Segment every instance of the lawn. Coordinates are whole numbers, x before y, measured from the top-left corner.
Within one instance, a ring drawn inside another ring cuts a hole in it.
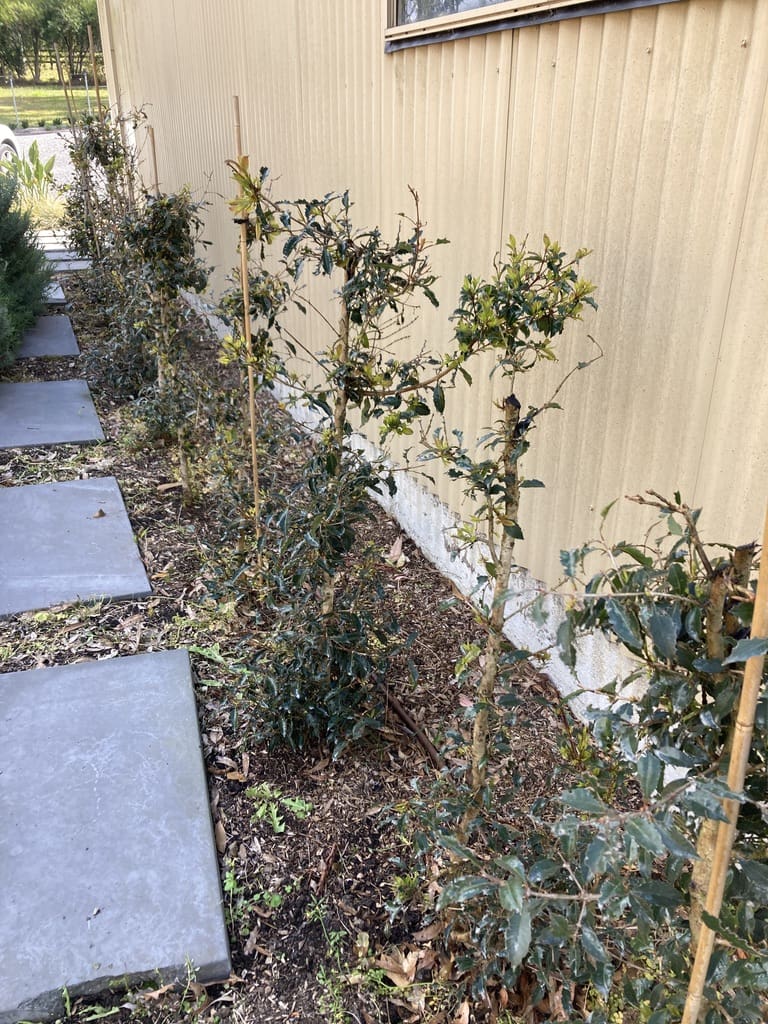
[[[57,84],[25,85],[16,84],[15,89],[16,110],[14,110],[13,94],[6,81],[0,87],[0,121],[14,127],[17,123],[27,121],[29,127],[36,127],[42,121],[49,125],[56,119],[66,120],[69,115],[63,89]],[[72,94],[76,110],[80,113],[88,113],[88,95],[84,87],[73,87]],[[96,97],[94,87],[89,87],[91,108],[96,111]],[[106,89],[102,86],[102,100],[106,100]]]

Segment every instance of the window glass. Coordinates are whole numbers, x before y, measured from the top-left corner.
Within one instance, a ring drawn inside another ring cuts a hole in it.
[[[397,0],[397,25],[405,25],[424,20],[461,13],[467,11],[492,6],[505,0]]]

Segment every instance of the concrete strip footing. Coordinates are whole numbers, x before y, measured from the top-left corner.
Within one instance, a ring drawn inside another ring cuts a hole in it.
[[[186,651],[174,651],[0,675],[0,821],[0,872],[3,910],[0,916],[0,1024],[55,1018],[63,1013],[62,991],[65,986],[70,998],[107,991],[114,983],[185,981],[190,968],[200,982],[226,979],[231,970],[189,661]]]
[[[116,479],[109,477],[47,484],[0,488],[0,617],[74,601],[145,596],[152,593]]]
[[[17,358],[76,356],[80,354],[79,347],[69,317],[61,315],[39,317],[35,325],[24,334],[21,346],[17,354]]]
[[[104,435],[90,395],[87,382],[79,380],[41,382],[0,382],[0,449],[104,440]]]

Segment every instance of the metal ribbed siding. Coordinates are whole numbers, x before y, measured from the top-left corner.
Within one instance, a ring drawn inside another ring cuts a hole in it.
[[[350,187],[360,223],[378,223],[392,231],[397,210],[408,210],[407,184],[418,188],[431,236],[446,235],[453,244],[435,251],[441,310],[428,310],[411,333],[413,345],[449,343],[447,320],[465,272],[487,274],[509,231],[537,245],[544,230],[570,251],[583,244],[595,249],[583,269],[598,285],[599,312],[565,340],[562,351],[583,359],[589,330],[607,352],[600,364],[568,383],[562,405],[535,434],[525,471],[546,481],[547,489],[526,494],[520,560],[544,579],[558,577],[558,548],[581,542],[598,529],[597,509],[623,494],[653,487],[704,504],[706,534],[740,542],[756,536],[768,487],[768,461],[761,438],[768,417],[765,325],[768,318],[766,174],[768,170],[768,6],[756,0],[699,0],[581,19],[383,54],[384,2],[349,0],[250,2],[243,0],[111,0],[122,89],[134,105],[146,104],[157,133],[161,180],[168,189],[189,181],[196,189],[231,194],[222,158],[233,155],[231,95],[241,93],[245,142],[255,167],[265,162],[279,178],[277,193],[298,196]],[[461,394],[456,422],[472,437],[494,417],[490,384],[476,370],[474,388]],[[214,263],[226,269],[235,262],[234,230],[222,199],[208,218]],[[639,538],[649,517],[625,502],[613,514],[611,536]],[[550,366],[530,399],[546,397],[559,381],[559,369]],[[456,507],[459,498],[443,480],[438,493]]]

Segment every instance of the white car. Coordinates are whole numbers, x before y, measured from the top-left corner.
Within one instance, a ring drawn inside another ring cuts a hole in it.
[[[4,124],[0,124],[0,161],[18,153],[18,146],[14,135],[10,128]]]

